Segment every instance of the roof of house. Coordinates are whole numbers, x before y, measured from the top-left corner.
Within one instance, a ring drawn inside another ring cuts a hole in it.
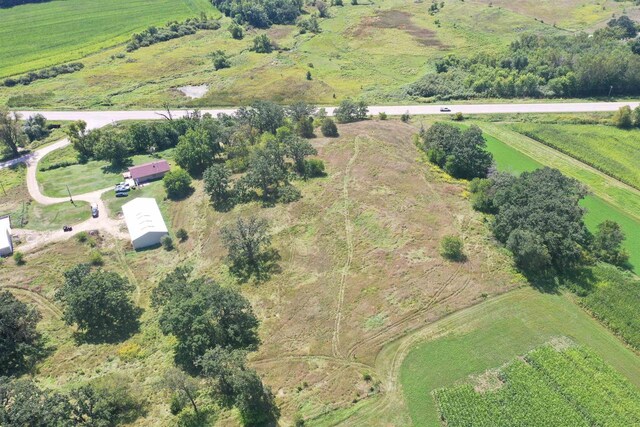
[[[148,233],[168,233],[167,228],[155,199],[153,198],[137,198],[126,203],[122,206],[122,210],[131,239],[134,240]]]
[[[0,217],[0,248],[7,248],[11,247],[11,225],[9,216]]]
[[[155,175],[159,173],[165,173],[170,170],[170,166],[166,160],[160,160],[129,168],[129,172],[132,179],[138,179],[146,177]]]

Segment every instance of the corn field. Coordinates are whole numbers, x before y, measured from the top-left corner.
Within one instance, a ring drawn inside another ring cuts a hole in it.
[[[464,384],[444,389],[436,390],[434,394],[443,423],[450,427],[467,426],[568,426],[640,426],[640,391],[595,354],[583,347],[574,346],[558,351],[548,344],[502,367],[497,373],[500,386],[491,390],[476,390],[472,384]]]

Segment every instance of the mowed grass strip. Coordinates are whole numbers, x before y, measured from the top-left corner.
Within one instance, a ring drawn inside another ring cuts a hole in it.
[[[611,176],[636,188],[640,188],[640,143],[640,129],[624,130],[613,126],[591,125],[575,125],[563,124],[559,125],[530,123],[517,123],[509,126],[514,130],[571,156]]]
[[[19,74],[53,65],[78,59],[100,50],[128,40],[132,33],[143,29],[151,25],[163,25],[167,22],[197,16],[203,11],[209,14],[220,15],[207,0],[155,0],[151,2],[144,0],[112,0],[99,2],[91,0],[55,0],[50,2],[22,5],[6,9],[0,9],[0,71],[0,77]]]
[[[587,210],[584,220],[588,228],[594,233],[597,229],[597,225],[606,220],[612,220],[619,223],[626,236],[623,246],[629,253],[634,272],[640,273],[640,218],[630,210],[630,206],[637,206],[640,210],[640,194],[635,190],[623,184],[616,185],[614,178],[606,177],[576,160],[534,140],[509,130],[505,134],[501,133],[502,128],[493,124],[478,123],[483,129],[488,149],[494,156],[496,165],[499,170],[517,174],[546,166],[557,168],[566,174],[588,185],[593,194],[586,197],[581,203]],[[512,133],[526,140],[511,138]],[[501,136],[500,140],[494,135],[496,131]]]
[[[405,359],[401,367],[400,376],[401,385],[414,426],[441,426],[436,401],[430,396],[434,390],[451,387],[470,376],[500,366],[556,337],[565,336],[580,344],[589,347],[636,387],[640,386],[640,358],[612,334],[564,295],[544,294],[530,288],[524,288],[495,298],[466,310],[457,313],[436,323],[431,327],[448,333],[444,336],[415,345]]]

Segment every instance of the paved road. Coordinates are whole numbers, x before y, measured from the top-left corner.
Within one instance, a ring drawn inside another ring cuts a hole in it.
[[[464,114],[517,113],[562,113],[595,112],[607,112],[614,111],[627,104],[633,108],[640,104],[637,100],[632,102],[594,102],[560,103],[501,104],[456,104],[388,106],[369,106],[370,113],[375,115],[382,111],[392,115],[400,115],[407,112],[413,115],[433,115],[450,113],[440,111],[440,107],[447,106],[453,113],[460,112]],[[91,128],[100,127],[112,122],[126,120],[145,120],[162,119],[166,111],[156,110],[145,110],[141,111],[19,111],[24,117],[37,113],[42,114],[50,120],[85,120]],[[201,112],[216,115],[220,113],[233,114],[237,109],[202,109]],[[174,117],[182,117],[188,110],[175,110],[171,112]],[[325,108],[329,114],[333,114],[334,107]]]

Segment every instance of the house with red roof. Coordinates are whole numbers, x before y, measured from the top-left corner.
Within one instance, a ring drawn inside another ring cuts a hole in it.
[[[138,184],[145,182],[162,178],[170,169],[170,166],[166,160],[160,160],[136,166],[130,167],[127,172],[123,174],[125,179],[131,179]]]

